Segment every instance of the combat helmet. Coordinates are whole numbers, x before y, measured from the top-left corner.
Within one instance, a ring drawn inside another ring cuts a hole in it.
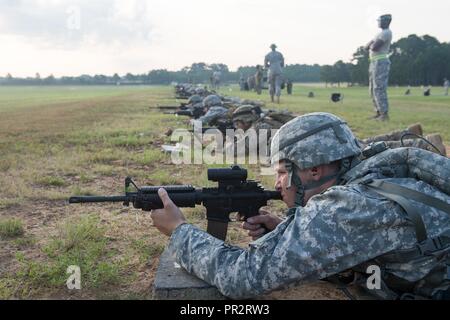
[[[208,95],[203,101],[203,106],[206,107],[218,106],[222,106],[222,101],[220,97],[216,95]]]
[[[192,95],[188,100],[188,102],[187,103],[191,105],[191,104],[193,105],[194,104],[201,103],[203,99],[201,96],[197,95]]]
[[[281,127],[273,137],[271,145],[271,159],[272,165],[284,159],[289,175],[289,188],[293,183],[297,188],[296,205],[300,206],[304,205],[304,191],[312,189],[343,174],[349,168],[351,159],[361,154],[361,149],[357,140],[345,121],[336,116],[328,113],[318,112],[304,115],[296,118],[290,121]],[[341,160],[342,160],[340,172],[326,177],[315,183],[307,185],[303,184],[297,174],[293,174],[296,169],[301,170],[309,169],[318,166],[332,163]]]
[[[260,119],[261,109],[252,105],[243,105],[239,107],[233,112],[232,117],[233,122],[236,121],[242,121],[248,123],[252,123]]]

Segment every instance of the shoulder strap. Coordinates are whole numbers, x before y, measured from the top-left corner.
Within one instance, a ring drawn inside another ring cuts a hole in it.
[[[425,226],[422,218],[415,206],[411,202],[409,199],[419,202],[445,212],[450,215],[450,204],[447,203],[441,200],[418,191],[407,188],[403,186],[382,180],[373,180],[371,179],[363,183],[379,194],[399,204],[405,211],[415,226],[417,240],[420,243],[428,238]]]

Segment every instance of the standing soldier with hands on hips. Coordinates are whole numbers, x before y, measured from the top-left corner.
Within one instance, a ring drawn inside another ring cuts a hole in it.
[[[392,32],[389,28],[392,20],[392,16],[388,14],[381,16],[378,20],[379,26],[382,30],[374,39],[367,44],[365,48],[370,51],[369,83],[369,88],[374,105],[376,113],[372,118],[381,121],[389,120],[388,112],[389,110],[389,106],[387,92],[388,82],[391,63],[389,59],[389,52],[392,39]]]

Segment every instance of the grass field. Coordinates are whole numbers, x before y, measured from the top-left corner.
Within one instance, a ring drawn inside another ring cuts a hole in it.
[[[149,109],[159,104],[175,104],[172,87],[0,87],[0,298],[48,298],[67,299],[90,298],[151,299],[151,288],[159,257],[168,240],[152,227],[151,218],[141,212],[118,205],[67,205],[69,195],[106,194],[118,194],[123,192],[123,180],[129,174],[140,184],[184,184],[205,185],[207,167],[203,165],[179,166],[171,165],[169,156],[160,153],[160,145],[170,139],[164,135],[168,128],[187,128],[185,119],[159,113]],[[329,88],[294,85],[294,95],[282,97],[280,108],[291,110],[299,114],[318,111],[332,112],[346,119],[358,137],[362,138],[396,129],[402,129],[415,122],[422,122],[426,134],[440,132],[448,145],[450,141],[450,97],[439,96],[423,97],[419,88],[413,90],[413,96],[403,96],[404,88],[390,89],[391,122],[379,123],[365,119],[372,114],[371,102],[366,88]],[[82,291],[66,290],[66,270],[69,265],[81,266]],[[268,102],[267,92],[258,97],[255,93],[239,92],[236,87],[225,87],[220,91],[226,95],[260,99]],[[236,223],[230,227],[228,241],[243,245],[249,240],[240,230]],[[201,207],[185,211],[190,222],[206,227]],[[261,178],[266,187],[272,187],[272,177],[259,177],[257,167],[251,167],[252,177]],[[329,103],[330,94],[336,91],[344,93],[344,103]],[[313,99],[305,97],[311,89],[317,97]],[[275,204],[274,210],[281,213],[282,205]]]

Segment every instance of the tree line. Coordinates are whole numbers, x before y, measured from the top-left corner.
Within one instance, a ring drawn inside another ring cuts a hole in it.
[[[134,85],[169,84],[173,82],[208,83],[214,71],[221,71],[221,82],[238,82],[241,75],[246,79],[256,73],[256,66],[243,66],[234,71],[230,71],[227,65],[219,63],[211,64],[200,62],[183,68],[177,71],[169,71],[165,69],[152,70],[147,73],[134,75],[129,73],[120,77],[117,73],[111,76],[105,75],[83,75],[75,77],[64,76],[59,78],[53,76],[43,77],[38,73],[33,77],[17,78],[8,73],[5,77],[0,77],[0,85]],[[450,78],[450,43],[441,43],[435,38],[427,35],[420,37],[416,35],[411,35],[392,44],[390,83],[394,85],[441,85],[444,78]],[[317,65],[296,64],[286,65],[284,72],[284,77],[294,82],[324,82],[328,84],[336,84],[347,83],[351,85],[368,85],[369,53],[360,46],[353,55],[352,61],[347,63],[341,60],[332,65]]]
[[[255,74],[256,70],[256,66],[251,66],[239,67],[237,71],[230,71],[227,65],[223,64],[208,64],[202,62],[198,63],[193,63],[190,67],[185,67],[178,71],[170,71],[163,69],[151,70],[149,73],[136,75],[129,73],[120,77],[117,73],[111,76],[103,75],[83,75],[75,77],[66,77],[56,78],[52,75],[42,78],[38,72],[34,77],[20,78],[13,77],[11,74],[7,74],[5,78],[0,78],[0,85],[140,85],[163,84],[169,84],[173,82],[184,83],[209,83],[213,72],[221,71],[221,82],[238,82],[241,75],[246,79],[250,76]],[[320,71],[321,67],[318,65],[304,65],[296,64],[294,65],[287,65],[284,72],[286,76],[293,81],[298,82],[320,82]]]

